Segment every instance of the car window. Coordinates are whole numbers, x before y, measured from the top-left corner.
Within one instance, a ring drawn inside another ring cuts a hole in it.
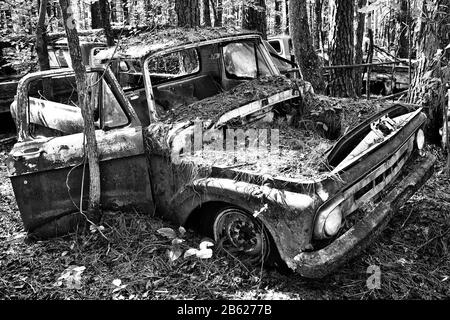
[[[223,48],[223,54],[226,74],[228,78],[235,79],[253,79],[263,75],[270,75],[271,73],[269,67],[262,54],[261,49],[251,42],[235,42],[227,44]]]
[[[77,88],[74,75],[65,75],[59,76],[45,77],[31,81],[28,88],[28,118],[30,133],[33,138],[44,137],[54,137],[68,135],[82,132],[84,127],[84,123],[79,105]],[[87,77],[88,86],[87,93],[89,102],[93,105],[94,111],[94,118],[96,129],[100,129],[100,123],[103,129],[107,129],[124,126],[129,123],[129,119],[123,109],[110,87],[106,83],[105,79],[99,80],[102,75],[95,72],[88,72]],[[99,93],[102,93],[101,100],[102,112],[99,111]]]
[[[102,81],[102,88],[103,92],[102,97],[102,128],[111,128],[120,127],[128,124],[129,120],[117,99],[113,93],[110,87],[104,79]]]
[[[144,88],[144,78],[141,69],[140,65],[140,61],[136,60],[117,60],[112,63],[112,68],[117,79],[125,92],[132,91]]]
[[[156,56],[149,60],[148,67],[151,79],[153,85],[199,72],[200,68],[200,64],[198,52],[196,48],[187,49]]]
[[[30,82],[28,89],[28,99],[29,109],[28,107],[30,130],[30,134],[35,137],[43,136],[47,137],[67,135],[82,132],[83,128],[83,121],[78,103],[78,94],[74,76],[65,76],[56,76],[37,79]]]
[[[271,40],[273,41],[269,41],[269,43],[279,55],[280,54],[282,53],[281,46],[280,42],[277,40]]]

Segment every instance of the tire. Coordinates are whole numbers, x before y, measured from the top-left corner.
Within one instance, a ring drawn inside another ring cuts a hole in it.
[[[215,241],[219,249],[223,249],[228,254],[230,254],[242,261],[251,265],[259,265],[267,263],[273,249],[271,239],[266,229],[260,221],[256,219],[249,213],[237,207],[228,207],[219,209],[215,215],[212,227],[213,235]]]

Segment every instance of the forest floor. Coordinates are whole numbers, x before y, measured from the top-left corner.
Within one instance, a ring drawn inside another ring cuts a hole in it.
[[[398,212],[380,237],[364,252],[331,275],[319,280],[304,279],[296,274],[269,269],[249,269],[238,261],[213,250],[213,256],[208,259],[181,256],[172,262],[167,252],[178,253],[179,249],[198,248],[202,239],[189,230],[184,234],[176,233],[184,241],[174,246],[171,240],[159,232],[160,228],[167,227],[177,230],[177,226],[153,217],[122,212],[105,212],[102,222],[103,231],[88,232],[45,241],[31,241],[26,238],[4,162],[11,145],[0,148],[0,299],[219,299],[441,299],[450,297],[450,256],[448,251],[450,243],[450,182],[443,169],[445,159],[440,154],[435,175]],[[380,289],[369,289],[366,283],[371,275],[367,271],[374,266],[381,268]]]

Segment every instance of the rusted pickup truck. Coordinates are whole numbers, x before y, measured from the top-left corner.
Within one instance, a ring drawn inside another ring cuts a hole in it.
[[[99,67],[88,70],[90,100],[95,110],[96,135],[99,149],[103,208],[133,208],[139,212],[159,215],[213,237],[218,245],[249,261],[266,262],[278,259],[304,277],[322,277],[359,252],[381,231],[395,212],[431,175],[435,158],[426,152],[422,128],[427,117],[423,113],[400,104],[388,108],[356,126],[334,143],[324,138],[310,128],[300,125],[306,112],[303,98],[308,94],[308,84],[299,79],[290,80],[280,74],[258,34],[248,33],[237,34],[219,30],[190,32],[173,29],[162,36],[157,33],[103,54],[105,59],[117,59],[116,71]],[[20,81],[17,98],[11,110],[19,126],[18,142],[11,151],[7,165],[25,228],[30,234],[45,237],[67,233],[81,219],[78,207],[83,192],[83,208],[87,200],[88,176],[84,171],[83,124],[77,98],[73,71],[61,69],[27,75]],[[51,96],[42,96],[43,81],[60,84]]]

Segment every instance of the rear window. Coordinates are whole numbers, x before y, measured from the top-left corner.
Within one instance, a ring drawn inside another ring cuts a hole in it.
[[[71,67],[71,62],[69,52],[66,50],[60,49],[56,49],[58,50],[51,50],[48,52],[49,56],[49,61],[51,69],[52,68],[60,68]]]
[[[143,74],[141,69],[141,65],[139,60],[117,60],[112,63],[112,68],[118,81],[125,92],[132,91],[144,88],[144,79]]]
[[[275,50],[278,54],[281,54],[282,53],[281,46],[280,42],[277,40],[273,40],[275,41],[269,41],[269,43]]]
[[[271,73],[269,68],[258,46],[252,42],[235,42],[227,44],[223,48],[223,53],[226,76],[231,79],[253,79],[265,75],[270,75]]]
[[[184,50],[176,51],[152,58],[148,63],[148,67],[151,79],[153,85],[186,76],[198,73],[200,70],[200,64],[198,51],[194,48]]]

